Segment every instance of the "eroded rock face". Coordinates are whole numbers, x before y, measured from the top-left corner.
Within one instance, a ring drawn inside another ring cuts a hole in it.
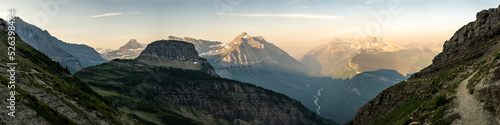
[[[348,125],[355,124],[372,124],[385,118],[394,112],[405,112],[397,109],[405,109],[403,108],[395,108],[402,105],[407,107],[409,103],[417,103],[423,105],[419,100],[428,100],[447,92],[447,89],[453,90],[454,88],[450,86],[461,82],[462,78],[472,74],[477,74],[477,78],[472,77],[471,87],[469,87],[469,92],[474,93],[475,98],[487,104],[491,104],[498,114],[500,106],[498,93],[500,92],[500,83],[498,82],[500,74],[500,17],[500,8],[491,8],[493,9],[484,10],[478,13],[476,20],[462,27],[455,33],[451,39],[445,42],[443,52],[438,55],[433,59],[433,63],[419,72],[413,75],[409,79],[395,85],[383,91],[375,98],[358,110],[358,112],[351,121],[347,122]],[[400,119],[395,118],[382,122],[391,123],[398,120],[405,121],[404,117],[411,121],[418,121],[412,116],[421,116],[426,113],[425,108],[417,107],[406,114],[399,114],[404,116]],[[429,124],[432,120],[426,120]],[[438,88],[430,87],[433,86]]]
[[[440,61],[448,61],[448,59],[443,59],[443,58],[452,56],[463,51],[474,47],[482,44],[488,40],[500,34],[500,10],[497,8],[491,8],[493,9],[484,10],[476,14],[476,20],[464,26],[457,31],[455,33],[451,39],[445,42],[443,46],[443,52],[438,55],[434,58],[433,63],[436,63]]]
[[[194,45],[186,42],[173,40],[160,40],[152,43],[147,46],[145,50],[141,52],[141,54],[135,60],[151,65],[177,68],[193,70],[200,70],[205,72],[214,76],[219,76],[215,72],[214,68],[209,64],[205,58],[199,57]]]
[[[277,96],[266,90],[243,84],[235,84],[234,82],[223,80],[217,81],[203,81],[163,85],[153,85],[154,90],[152,92],[156,94],[170,104],[192,107],[204,113],[212,115],[218,118],[221,118],[229,120],[240,119],[247,121],[253,124],[279,124],[288,125],[304,123],[313,124],[310,119],[306,119],[303,113],[295,105],[290,102],[290,99],[282,95]]]
[[[479,100],[493,106],[495,110],[496,114],[500,114],[500,64],[500,58],[498,58],[493,66],[489,72],[487,76],[486,74],[484,81],[479,81],[483,83],[475,88],[479,88],[474,92],[475,97]]]
[[[170,60],[189,61],[193,62],[201,60],[196,51],[194,45],[186,42],[170,40],[171,41],[163,40],[159,40],[161,41],[156,41],[148,45],[146,49],[140,54],[139,58],[144,57],[154,57],[166,59]]]

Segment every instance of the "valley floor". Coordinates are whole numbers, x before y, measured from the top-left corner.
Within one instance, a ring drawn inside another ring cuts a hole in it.
[[[469,89],[468,91],[467,86],[468,81],[475,75],[470,75],[470,77],[462,81],[457,89],[456,100],[457,101],[457,105],[454,110],[456,112],[460,114],[461,118],[456,120],[451,124],[456,125],[475,125],[473,124],[480,125],[499,125],[499,123],[495,119],[490,113],[483,109],[483,104],[482,106],[481,102],[477,101],[473,95],[469,93]]]

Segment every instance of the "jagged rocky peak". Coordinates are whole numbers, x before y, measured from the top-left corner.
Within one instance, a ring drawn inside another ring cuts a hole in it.
[[[443,46],[443,52],[434,58],[433,62],[439,61],[441,59],[452,55],[466,49],[479,45],[483,42],[488,42],[484,40],[490,38],[496,35],[500,34],[500,9],[496,8],[491,8],[487,10],[483,10],[476,14],[476,20],[473,22],[471,22],[459,29],[453,36],[450,40],[445,42]],[[441,61],[445,61],[448,59],[444,59]]]
[[[127,49],[132,49],[145,48],[139,43],[138,43],[136,39],[131,39],[128,43],[121,47],[120,46],[120,50],[122,49],[129,50]]]
[[[199,57],[194,45],[192,43],[188,43],[183,41],[171,40],[158,40],[148,45],[145,49],[135,60],[145,63],[149,65],[158,66],[170,67],[177,68],[193,70],[201,70],[205,72],[214,76],[218,76],[212,66],[208,63],[206,59]]]
[[[269,42],[266,42],[263,37],[259,36],[255,37],[253,37],[249,35],[245,32],[242,33],[234,38],[232,42],[228,43],[228,45],[233,46],[239,45],[243,43],[244,44],[250,45],[251,47],[263,49],[264,48],[264,44]]]

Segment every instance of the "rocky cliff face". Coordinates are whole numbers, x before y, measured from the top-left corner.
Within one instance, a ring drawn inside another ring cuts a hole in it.
[[[172,41],[163,40],[159,40],[161,41],[156,41],[148,45],[144,51],[142,52],[138,58],[149,57],[161,58],[169,60],[188,61],[194,62],[199,61],[201,60],[196,51],[194,45],[186,42],[181,41],[177,41],[171,40]]]
[[[70,71],[73,72],[85,67],[100,64],[107,61],[100,56],[94,49],[86,45],[70,44],[62,41],[54,37],[46,31],[39,28],[26,22],[19,18],[16,18],[16,23],[14,24],[16,28],[16,32],[25,42],[47,55],[51,58],[61,63],[65,67],[67,66]]]
[[[418,122],[426,124],[498,124],[498,116],[493,115],[499,113],[500,106],[498,102],[499,98],[498,94],[500,71],[500,8],[492,8],[478,13],[475,21],[464,26],[457,31],[450,40],[445,42],[443,52],[435,57],[432,64],[421,71],[413,75],[409,79],[395,85],[383,91],[375,98],[361,108],[351,121],[345,124],[407,124],[411,122]]]
[[[169,40],[160,40],[152,43],[148,45],[144,51],[142,51],[140,55],[134,60],[144,63],[155,66],[161,66],[177,68],[195,70],[199,70],[205,72],[214,76],[218,76],[212,66],[208,63],[206,59],[199,57],[194,45],[193,44],[181,41]]]
[[[74,74],[98,89],[114,94],[107,94],[116,103],[122,104],[132,112],[137,114],[137,116],[152,122],[161,122],[154,119],[163,119],[162,112],[176,112],[181,115],[198,121],[207,124],[331,124],[333,123],[319,117],[314,113],[310,111],[297,101],[290,98],[284,95],[249,84],[231,80],[216,77],[203,71],[197,70],[190,70],[183,67],[166,67],[160,63],[173,61],[182,62],[194,62],[203,63],[204,59],[199,57],[193,44],[181,41],[169,40],[162,40],[151,43],[136,60],[116,60],[97,66],[86,68]],[[154,108],[135,108],[136,105],[155,105]],[[138,111],[154,114],[156,118],[146,117]],[[131,98],[141,101],[136,102],[124,101],[122,100]],[[159,63],[153,60],[164,60]],[[185,109],[188,111],[183,111],[178,109]]]
[[[112,60],[117,58],[122,59],[133,59],[139,56],[139,55],[144,49],[144,47],[134,39],[131,39],[130,41],[123,46],[121,47],[117,50],[106,52],[100,55],[104,56],[102,57],[108,60]]]
[[[433,56],[434,56],[439,52],[433,51],[430,47],[414,46],[405,46],[390,42],[387,41],[382,38],[375,36],[370,36],[361,40],[345,40],[337,39],[324,45],[319,46],[305,54],[300,60],[303,63],[313,70],[312,74],[322,76],[331,76],[334,78],[351,78],[357,74],[362,72],[373,71],[381,69],[393,69],[403,74],[415,73],[424,67],[429,65]]]
[[[47,31],[43,31],[35,26],[34,26],[23,21],[19,18],[16,18],[16,24],[15,22],[16,29],[16,33],[27,43],[32,46],[36,49],[42,52],[53,59],[61,63],[63,67],[68,67],[71,71],[75,71],[80,69],[84,67],[78,60],[77,58],[60,48],[54,43],[51,41],[55,38],[50,35]]]
[[[10,85],[9,81],[11,72],[6,72],[11,68],[7,64],[8,62],[7,49],[0,49],[0,80],[0,97],[10,97],[8,92],[13,90],[7,87],[15,84],[15,113],[16,117],[14,118],[7,115],[10,110],[2,110],[0,114],[0,124],[40,124],[44,125],[51,124],[132,124],[134,120],[117,114],[116,110],[110,107],[103,98],[93,91],[84,83],[72,75],[64,68],[56,62],[23,41],[19,36],[16,36],[16,54],[15,58],[17,65],[15,69],[15,83]],[[7,26],[1,18],[0,21],[0,48],[7,48],[8,44],[7,40]],[[0,101],[0,105],[5,106],[10,105],[9,101]]]

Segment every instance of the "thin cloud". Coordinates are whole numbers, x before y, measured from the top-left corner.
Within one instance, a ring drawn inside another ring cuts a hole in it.
[[[310,8],[310,6],[298,6],[298,8],[306,9]]]
[[[355,6],[347,8],[350,10],[357,9],[362,7],[364,6]]]
[[[102,17],[115,16],[122,15],[122,13],[106,13],[97,15],[89,16],[91,18],[97,18]]]
[[[129,12],[129,14],[143,14],[140,12]]]
[[[309,6],[292,6],[289,8],[296,9],[308,9],[311,7]]]
[[[366,4],[370,4],[375,2],[375,0],[370,0],[365,2]]]
[[[276,17],[293,18],[301,18],[318,19],[331,19],[331,20],[343,18],[340,16],[330,15],[312,14],[297,13],[281,14],[271,14],[267,13],[251,14],[247,14],[229,13],[225,13],[222,15],[233,16],[251,17]]]

